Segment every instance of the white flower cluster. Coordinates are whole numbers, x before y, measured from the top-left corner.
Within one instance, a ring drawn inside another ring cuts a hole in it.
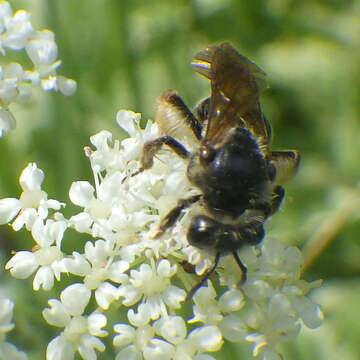
[[[104,328],[109,320],[106,313],[113,306],[127,308],[128,323],[115,323],[113,343],[117,352],[116,359],[210,360],[215,358],[207,353],[219,351],[225,341],[235,342],[253,345],[253,355],[265,360],[281,360],[277,346],[282,340],[297,336],[302,324],[313,329],[321,324],[321,310],[306,296],[310,290],[318,286],[320,282],[310,283],[300,279],[302,257],[298,248],[286,246],[271,238],[266,238],[260,246],[241,249],[240,256],[248,269],[248,281],[239,288],[241,273],[232,256],[223,256],[216,271],[204,286],[199,289],[191,300],[192,315],[184,315],[189,309],[185,304],[186,295],[204,272],[213,264],[213,256],[189,245],[186,238],[186,231],[191,218],[201,210],[201,205],[194,205],[184,212],[179,221],[160,238],[153,239],[161,218],[172,209],[179,199],[186,198],[199,193],[186,178],[186,161],[164,149],[155,160],[152,168],[131,177],[139,166],[139,159],[145,142],[160,136],[158,125],[148,121],[145,129],[140,129],[140,115],[129,111],[118,111],[117,122],[130,136],[123,141],[114,140],[111,133],[103,131],[90,138],[93,148],[85,148],[85,154],[89,158],[94,176],[94,185],[86,181],[73,182],[69,192],[71,201],[81,208],[80,212],[68,219],[61,213],[62,203],[50,199],[42,188],[43,172],[34,164],[29,164],[19,178],[23,191],[19,199],[9,198],[0,200],[0,223],[10,223],[15,231],[23,227],[31,232],[36,244],[32,251],[18,251],[5,266],[15,278],[26,278],[34,274],[33,288],[48,290],[64,274],[73,274],[75,281],[61,292],[60,300],[50,298],[48,307],[43,312],[44,319],[51,325],[62,328],[62,332],[47,347],[47,360],[70,360],[77,351],[83,359],[92,360],[106,348],[100,338],[108,335]],[[64,253],[61,246],[64,235],[68,230],[86,233],[93,238],[85,244],[83,252]],[[190,263],[196,271],[191,273]]]
[[[24,49],[34,68],[30,70],[25,70],[20,63],[13,62],[0,65],[0,137],[12,130],[15,126],[15,119],[9,109],[9,105],[13,103],[22,103],[29,99],[35,89],[38,88],[48,91],[53,90],[58,90],[66,96],[71,95],[76,91],[76,82],[71,79],[56,75],[56,69],[60,66],[61,61],[57,60],[58,52],[54,37],[54,33],[48,30],[35,31],[30,20],[30,14],[24,10],[19,10],[13,13],[11,6],[7,1],[0,1],[0,52],[2,56],[6,55],[6,49],[15,50],[19,51]]]
[[[6,339],[6,334],[14,328],[14,324],[11,321],[13,316],[13,312],[14,304],[10,299],[0,297],[0,359],[15,360],[26,360],[28,359],[27,355],[23,352],[17,349],[14,345],[10,343],[5,341]]]

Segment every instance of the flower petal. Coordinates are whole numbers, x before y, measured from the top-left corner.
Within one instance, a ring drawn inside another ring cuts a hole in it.
[[[210,325],[206,325],[199,328],[194,329],[190,334],[191,341],[196,343],[198,348],[203,352],[207,351],[211,352],[212,351],[218,351],[221,347],[223,343],[222,334],[216,326]]]
[[[11,112],[7,108],[1,107],[0,110],[0,137],[2,137],[16,127],[16,121],[14,117]]]
[[[88,316],[88,323],[89,333],[94,336],[98,336],[102,337],[107,335],[107,331],[102,330],[102,328],[106,326],[107,322],[107,319],[105,315],[100,313],[95,312]]]
[[[71,343],[67,341],[65,337],[61,335],[51,340],[51,341],[48,345],[46,352],[46,359],[49,360],[70,360],[74,359],[75,354]]]
[[[139,132],[139,128],[138,125],[140,121],[141,115],[140,113],[136,113],[132,111],[124,110],[119,110],[116,116],[116,120],[119,126],[127,132],[130,136],[134,136],[135,135]]]
[[[69,195],[70,199],[74,204],[79,206],[84,207],[88,206],[90,202],[93,198],[95,189],[93,187],[89,182],[85,181],[76,181],[78,182],[73,182],[69,191]]]
[[[91,292],[84,284],[76,283],[69,286],[62,291],[60,297],[61,301],[68,313],[74,316],[83,314],[85,308],[90,300]]]
[[[6,198],[0,200],[0,224],[5,224],[11,221],[19,212],[21,208],[21,201],[17,199],[13,198]]]
[[[42,287],[45,291],[51,290],[54,284],[54,274],[52,270],[49,266],[42,266],[37,272],[34,278],[33,283],[33,288],[36,292],[37,291]]]
[[[41,185],[44,179],[44,174],[42,170],[38,168],[37,167],[36,163],[29,163],[27,167],[21,173],[19,182],[23,190],[41,190]]]
[[[50,325],[58,327],[64,327],[69,323],[71,319],[65,308],[61,302],[59,300],[55,299],[51,299],[47,301],[50,307],[51,308],[45,308],[42,313],[42,314],[44,318]]]
[[[27,251],[20,251],[15,254],[7,263],[5,269],[10,270],[10,272],[15,278],[22,279],[28,278],[36,269],[38,266],[34,253]]]

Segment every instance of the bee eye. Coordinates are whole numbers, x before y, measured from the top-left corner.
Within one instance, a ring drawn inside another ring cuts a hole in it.
[[[216,152],[213,148],[206,146],[202,146],[200,149],[199,154],[201,161],[203,161],[209,163],[214,159]]]

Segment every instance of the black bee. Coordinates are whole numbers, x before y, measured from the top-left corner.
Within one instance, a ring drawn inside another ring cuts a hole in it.
[[[277,211],[284,197],[284,190],[281,184],[295,173],[301,156],[298,151],[272,151],[270,147],[271,143],[271,128],[260,107],[259,96],[266,87],[265,74],[260,68],[235,50],[231,44],[225,42],[217,46],[212,46],[196,54],[191,64],[196,71],[211,81],[211,96],[200,103],[193,114],[175,91],[166,92],[159,100],[156,119],[165,135],[145,144],[141,159],[141,167],[138,173],[151,167],[156,154],[165,144],[179,156],[188,160],[187,175],[190,182],[201,190],[201,194],[180,201],[161,221],[156,237],[158,237],[175,223],[184,209],[199,201],[203,204],[205,214],[194,216],[187,232],[188,243],[201,249],[213,250],[215,256],[214,263],[187,297],[190,298],[215,270],[222,255],[232,253],[242,272],[242,282],[246,281],[246,268],[240,259],[237,252],[243,245],[257,245],[264,237],[264,221]],[[196,151],[190,152],[177,140],[172,136],[179,128],[185,126],[190,130],[198,146]]]

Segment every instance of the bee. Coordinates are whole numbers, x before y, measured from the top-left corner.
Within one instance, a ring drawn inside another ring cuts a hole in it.
[[[177,205],[162,219],[155,237],[159,237],[175,224],[184,210],[197,202],[201,202],[205,213],[193,217],[187,231],[187,240],[190,245],[213,252],[216,260],[188,294],[188,300],[201,287],[218,266],[221,255],[232,254],[242,272],[241,283],[246,281],[247,269],[238,255],[238,250],[247,245],[255,245],[261,242],[264,236],[264,222],[278,210],[283,200],[285,191],[282,184],[296,173],[301,156],[297,150],[287,150],[277,151],[271,150],[271,126],[260,109],[259,96],[266,89],[265,72],[244,56],[237,52],[230,43],[225,42],[215,46],[211,46],[196,54],[191,63],[195,71],[210,81],[211,87],[211,96],[202,101],[192,113],[178,94],[174,91],[169,91],[159,98],[156,115],[156,120],[165,135],[145,143],[140,161],[141,166],[136,174],[150,168],[153,164],[153,158],[165,144],[176,154],[188,161],[187,177],[192,184],[200,190],[201,194],[179,200]],[[181,127],[188,128],[196,144],[196,151],[190,151],[172,135]]]

